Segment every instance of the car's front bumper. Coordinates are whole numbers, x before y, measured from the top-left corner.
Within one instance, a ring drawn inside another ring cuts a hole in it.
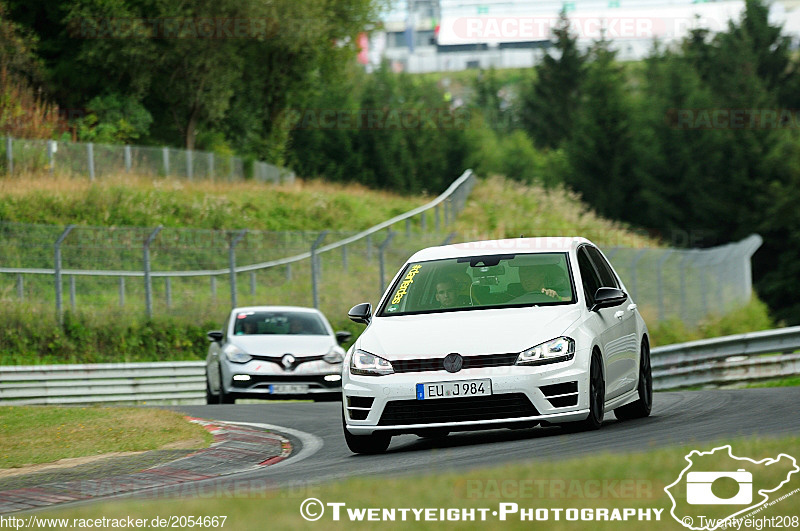
[[[460,431],[532,425],[542,422],[566,422],[584,420],[589,413],[588,392],[588,373],[584,359],[588,353],[577,352],[573,360],[540,366],[513,366],[467,369],[452,374],[443,370],[394,374],[376,377],[352,375],[347,370],[343,380],[343,404],[348,432],[357,435],[367,435],[379,430],[394,434],[423,432],[430,429]],[[417,400],[416,384],[487,378],[491,380],[492,395],[487,396]]]
[[[321,360],[303,363],[293,370],[286,370],[274,363],[254,360],[244,364],[236,364],[230,363],[226,368],[225,387],[227,393],[233,396],[244,398],[288,399],[311,396],[340,394],[342,383],[341,378],[342,364],[330,364]],[[289,393],[283,392],[273,393],[274,386],[286,386],[293,385],[307,386],[303,393]]]

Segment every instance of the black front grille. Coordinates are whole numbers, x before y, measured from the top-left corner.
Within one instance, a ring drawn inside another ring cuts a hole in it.
[[[481,397],[439,399],[429,400],[413,400],[389,401],[385,407],[379,423],[384,426],[392,425],[429,424],[443,422],[459,422],[506,419],[522,417],[537,416],[539,413],[524,393],[507,393]]]
[[[297,355],[294,362],[290,367],[289,370],[293,370],[303,363],[322,360],[325,355],[303,356]],[[278,365],[285,370],[287,369],[282,364],[283,355],[279,356],[257,355],[252,355],[253,359],[261,361],[267,361]]]
[[[468,356],[464,356],[462,369],[508,366],[514,365],[520,353],[506,353],[504,354],[495,354]],[[391,361],[392,367],[396,373],[420,372],[444,370],[444,357],[439,358],[417,359],[406,359]]]

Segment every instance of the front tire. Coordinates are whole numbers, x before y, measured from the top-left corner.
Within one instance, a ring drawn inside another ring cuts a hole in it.
[[[206,404],[219,404],[219,399],[218,395],[212,393],[210,386],[210,382],[207,374],[206,385]]]
[[[342,425],[346,443],[351,452],[359,454],[376,454],[383,453],[389,446],[391,439],[390,435],[379,432],[375,432],[370,435],[353,435],[347,430],[343,411],[342,413]]]
[[[615,415],[618,420],[627,420],[646,417],[650,415],[652,408],[652,396],[653,392],[652,383],[652,373],[649,344],[646,338],[643,338],[640,357],[640,364],[638,388],[638,394],[639,398],[634,402],[618,408],[614,410]]]
[[[605,382],[604,378],[602,360],[599,352],[595,350],[592,355],[590,366],[589,379],[589,400],[590,410],[588,416],[585,420],[565,425],[566,428],[581,431],[598,430],[601,426],[604,418],[605,396]]]
[[[225,391],[222,371],[220,368],[219,383],[220,381],[219,398],[219,404],[235,404],[235,398],[230,394]]]

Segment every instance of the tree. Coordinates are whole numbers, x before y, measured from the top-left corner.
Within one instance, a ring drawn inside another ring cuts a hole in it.
[[[586,57],[577,48],[577,38],[570,30],[570,23],[565,10],[561,10],[559,21],[553,32],[556,38],[554,45],[559,54],[557,59],[548,51],[539,65],[535,67],[535,78],[527,90],[523,89],[522,100],[521,122],[538,147],[555,148],[571,136],[576,111],[580,98],[582,81],[584,77]]]
[[[567,176],[567,183],[582,194],[585,200],[595,207],[602,215],[619,218],[625,216],[625,211],[636,210],[638,185],[636,177],[636,147],[632,118],[632,107],[623,72],[615,60],[615,52],[611,50],[609,41],[603,39],[595,43],[590,51],[586,78],[582,86],[583,95],[574,123],[575,132],[567,142],[566,147],[570,169]]]

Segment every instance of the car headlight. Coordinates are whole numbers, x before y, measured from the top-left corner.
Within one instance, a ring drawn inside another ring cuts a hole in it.
[[[568,337],[559,337],[554,339],[527,349],[519,354],[516,363],[518,365],[540,365],[570,360],[574,357],[575,348],[575,344],[574,340]]]
[[[235,345],[229,344],[223,350],[227,359],[232,362],[239,363],[245,363],[251,360],[252,358],[250,355]]]
[[[344,356],[344,351],[341,347],[333,346],[329,351],[323,358],[323,360],[330,364],[335,364],[342,363]]]
[[[391,363],[384,359],[357,348],[353,353],[350,363],[350,372],[355,375],[380,376],[394,373]]]

